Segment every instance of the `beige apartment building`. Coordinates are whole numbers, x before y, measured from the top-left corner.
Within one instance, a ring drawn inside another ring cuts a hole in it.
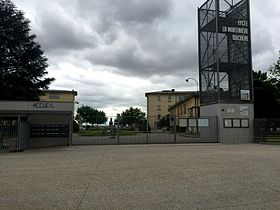
[[[151,92],[145,93],[145,97],[147,98],[147,113],[148,121],[150,126],[153,131],[157,130],[157,124],[160,119],[165,116],[169,114],[169,110],[172,106],[180,101],[182,101],[191,96],[196,92],[192,91],[175,91],[175,89],[171,89],[173,90],[167,90]]]
[[[169,113],[172,118],[176,120],[176,126],[180,127],[180,125],[179,121],[182,119],[196,118],[199,117],[199,108],[200,104],[198,95],[195,93],[193,94],[192,94],[183,100],[178,102],[169,108]],[[184,127],[184,132],[185,132],[189,134],[196,134],[197,132],[197,127]],[[174,127],[174,123],[171,124],[173,125],[170,125]]]
[[[183,100],[178,102],[170,107],[169,110],[169,114],[172,115],[176,116],[176,119],[183,118],[195,118],[199,116],[199,99],[197,96],[197,94],[194,94],[190,95]]]

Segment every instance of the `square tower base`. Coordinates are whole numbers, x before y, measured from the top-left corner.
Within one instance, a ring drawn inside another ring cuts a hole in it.
[[[206,105],[200,107],[200,113],[201,117],[207,117],[216,116],[218,120],[217,127],[217,137],[219,143],[230,144],[241,144],[252,143],[254,140],[254,127],[253,129],[254,121],[254,106],[252,103],[248,104],[233,104],[220,103],[216,104]]]

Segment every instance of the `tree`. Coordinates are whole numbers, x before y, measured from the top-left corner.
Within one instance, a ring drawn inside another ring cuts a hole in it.
[[[76,120],[73,120],[73,133],[77,133],[78,132],[80,127],[79,126],[79,125]]]
[[[89,106],[85,106],[83,104],[81,108],[80,106],[77,110],[76,120],[80,123],[88,123],[92,125],[95,124],[103,124],[107,122],[107,118],[105,112],[101,111],[100,111]]]
[[[163,116],[162,119],[161,117],[157,124],[159,127],[160,128],[164,128],[165,127],[169,129],[170,127],[170,116],[169,115],[165,115],[167,116]]]
[[[122,113],[119,120],[120,125],[127,126],[127,124],[130,128],[135,129],[142,130],[146,130],[146,121],[145,115],[147,115],[138,108],[136,108],[130,107],[130,108],[122,112]]]
[[[275,118],[280,117],[280,105],[279,101],[280,97],[280,81],[276,77],[271,74],[268,76],[267,72],[263,72],[259,71],[253,73],[254,83],[254,89],[255,111],[255,118]]]
[[[270,67],[268,70],[270,75],[269,75],[272,79],[276,79],[278,82],[279,85],[280,77],[280,55],[279,57],[276,63],[275,63],[271,66]]]
[[[36,36],[32,34],[29,27],[30,21],[24,17],[24,13],[16,8],[14,4],[9,0],[0,0],[0,91],[0,100],[37,100],[40,95],[42,95],[42,89],[47,89],[54,78],[46,78],[47,73],[46,69],[48,65],[47,63],[47,59],[44,55],[40,45],[35,40]]]

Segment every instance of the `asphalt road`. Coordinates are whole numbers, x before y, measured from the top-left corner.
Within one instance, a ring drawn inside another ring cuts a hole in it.
[[[280,146],[250,144],[246,145],[196,144],[185,144],[183,145],[124,145],[102,146],[77,146],[30,150],[22,153],[0,153],[0,209],[118,209],[122,210],[129,209],[230,209],[280,209]]]

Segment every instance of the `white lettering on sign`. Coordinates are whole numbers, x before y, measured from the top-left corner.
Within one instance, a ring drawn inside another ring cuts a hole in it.
[[[47,102],[38,102],[33,104],[32,103],[32,107],[35,109],[41,109],[39,108],[47,109],[51,109],[55,108],[53,103]]]
[[[244,20],[238,20],[237,24],[238,22],[238,26],[243,26],[248,27],[248,21]]]
[[[222,26],[222,32],[225,33],[233,33],[232,38],[233,41],[237,41],[248,42],[249,40],[248,33],[249,35],[248,22],[247,20],[237,20],[237,26],[239,26],[240,27],[228,26]]]
[[[235,33],[244,34],[248,34],[248,28],[243,28],[245,27],[240,28],[236,27],[227,27],[227,31],[230,33]]]
[[[232,35],[232,40],[235,41],[239,41],[248,42],[249,41],[249,37],[244,35]]]
[[[227,33],[236,33],[243,34],[247,34],[249,33],[248,28],[241,27],[243,28],[235,27],[229,27],[223,26],[222,28],[222,32]]]

